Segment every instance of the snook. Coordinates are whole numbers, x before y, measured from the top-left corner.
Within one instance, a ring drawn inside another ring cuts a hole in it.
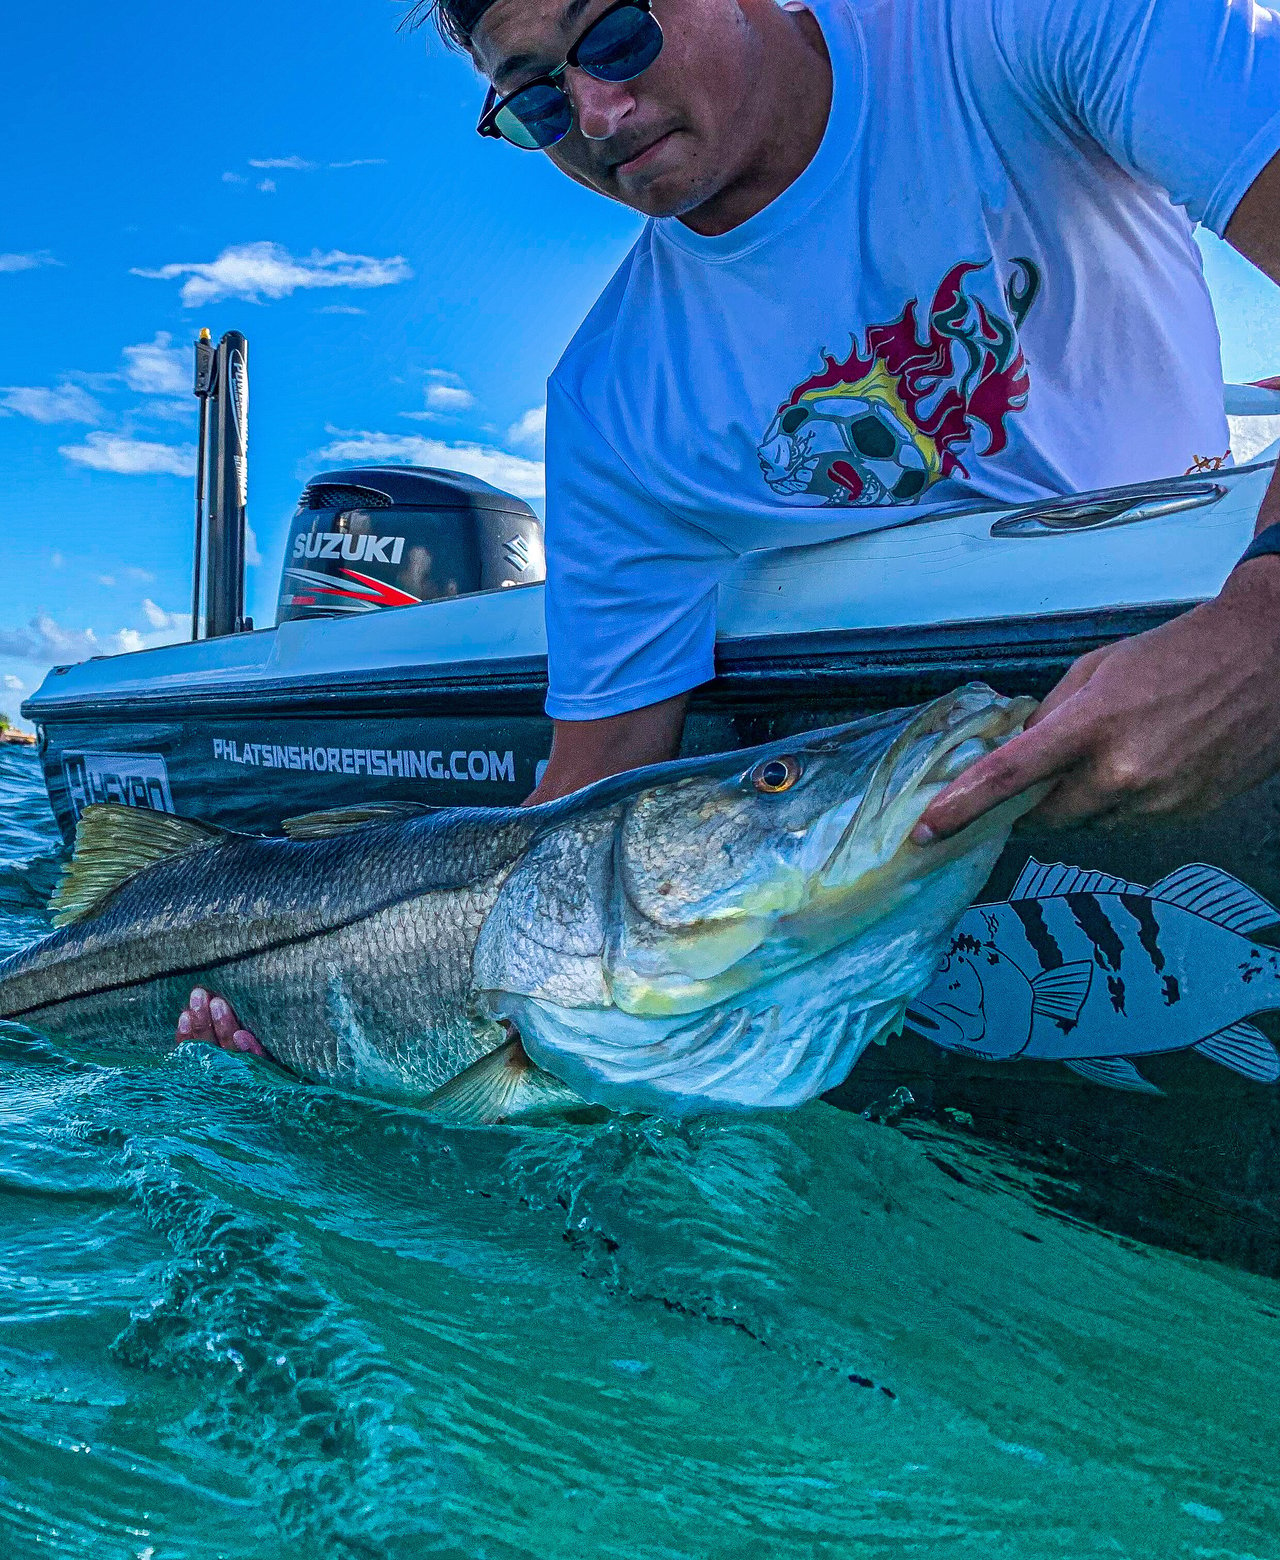
[[[917,848],[907,836],[925,806],[945,783],[1019,729],[1033,705],[974,684],[922,706],[740,752],[674,762],[613,777],[557,802],[526,810],[351,809],[293,821],[285,838],[248,838],[161,814],[108,806],[85,811],[73,860],[51,904],[61,929],[0,965],[0,1015],[102,1055],[169,1048],[175,1019],[196,980],[223,992],[282,1064],[308,1078],[423,1098],[468,1119],[490,1119],[572,1098],[672,1115],[796,1104],[841,1081],[865,1046],[892,1033],[936,966],[949,930],[980,888],[1027,798],[1008,803],[950,841]]]

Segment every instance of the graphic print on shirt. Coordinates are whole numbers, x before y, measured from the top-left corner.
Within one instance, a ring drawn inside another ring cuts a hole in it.
[[[813,495],[834,506],[914,503],[936,480],[953,474],[970,475],[960,456],[980,426],[986,437],[976,456],[997,455],[1006,446],[1005,418],[1026,406],[1030,379],[1017,333],[1041,289],[1040,269],[1028,258],[1016,258],[1001,295],[1008,318],[993,312],[966,290],[966,278],[988,269],[993,262],[959,262],[943,278],[921,323],[919,299],[910,299],[896,322],[868,327],[862,353],[855,337],[843,362],[824,352],[822,369],[796,386],[779,408],[756,452],[766,483],[778,495]]]

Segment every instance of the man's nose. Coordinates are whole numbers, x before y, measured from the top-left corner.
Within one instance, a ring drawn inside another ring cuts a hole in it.
[[[597,80],[582,70],[570,68],[565,77],[565,85],[574,105],[579,131],[588,140],[605,140],[614,134],[636,106],[629,83],[613,83]]]

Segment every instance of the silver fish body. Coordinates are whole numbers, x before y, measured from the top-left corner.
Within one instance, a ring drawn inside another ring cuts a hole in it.
[[[965,766],[1018,731],[1032,705],[974,685],[923,706],[741,752],[674,762],[612,778],[552,804],[525,810],[455,810],[411,816],[315,819],[289,839],[253,839],[125,809],[90,809],[58,905],[71,922],[0,966],[0,1015],[100,1053],[171,1046],[175,1016],[196,981],[223,992],[280,1062],[305,1077],[417,1098],[467,1083],[483,1117],[492,1064],[513,1025],[534,1063],[576,1095],[612,1106],[677,1114],[797,1103],[840,1081],[865,1045],[890,1033],[938,960],[948,930],[982,884],[1026,798],[1006,805],[951,841],[917,848],[908,834],[929,800]]]

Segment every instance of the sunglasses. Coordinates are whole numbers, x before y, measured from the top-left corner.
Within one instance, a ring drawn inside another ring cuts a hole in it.
[[[500,138],[522,149],[544,149],[562,140],[574,125],[575,113],[571,98],[560,82],[568,67],[580,69],[596,80],[618,84],[635,78],[655,62],[664,42],[661,26],[651,12],[651,0],[618,0],[585,29],[568,53],[565,64],[500,98],[491,85],[477,128],[479,135]]]

